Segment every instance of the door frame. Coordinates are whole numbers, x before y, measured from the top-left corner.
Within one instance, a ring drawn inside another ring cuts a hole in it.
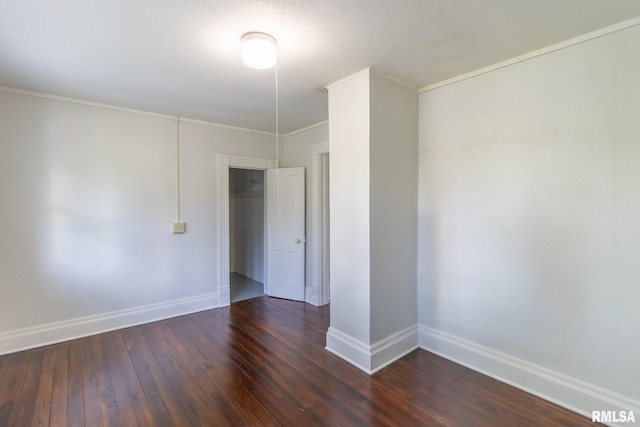
[[[218,286],[219,306],[226,306],[230,305],[230,294],[229,233],[229,168],[261,170],[265,171],[271,168],[278,168],[278,160],[239,156],[223,154],[217,154],[217,179],[218,183],[217,202],[218,209],[217,211],[218,219],[217,223],[218,253]],[[265,204],[266,202],[266,191],[265,193]]]
[[[311,284],[307,289],[307,302],[317,306],[328,305],[330,298],[330,292],[329,259],[324,255],[329,253],[329,237],[326,228],[326,224],[329,220],[323,213],[328,212],[327,208],[330,184],[326,186],[323,183],[328,176],[329,171],[325,160],[329,153],[329,140],[312,145],[311,150],[312,157],[311,178],[311,203],[313,204],[310,233],[312,240],[310,263],[312,270]]]

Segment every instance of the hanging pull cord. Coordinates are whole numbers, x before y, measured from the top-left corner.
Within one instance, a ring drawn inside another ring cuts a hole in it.
[[[279,93],[278,82],[278,62],[276,59],[275,70],[275,116],[276,138],[276,154],[277,168],[279,168],[279,109]]]
[[[276,147],[276,167],[275,180],[276,216],[277,217],[279,189],[279,174],[278,169],[280,168],[279,157],[279,99],[278,76],[278,59],[276,56],[275,73],[275,113]]]
[[[181,222],[181,214],[180,210],[181,204],[180,195],[181,197],[180,188],[180,128],[180,117],[176,115],[176,198],[177,218],[177,222]]]

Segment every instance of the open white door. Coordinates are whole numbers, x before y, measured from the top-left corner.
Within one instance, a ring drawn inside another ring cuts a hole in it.
[[[304,301],[305,275],[305,174],[304,167],[292,168],[268,169],[267,174],[267,279],[265,285],[265,293],[270,296],[293,300]]]

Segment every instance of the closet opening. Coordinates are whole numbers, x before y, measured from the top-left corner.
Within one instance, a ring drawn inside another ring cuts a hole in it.
[[[230,302],[232,303],[265,295],[264,291],[265,275],[266,214],[265,203],[265,170],[229,168],[229,270]]]

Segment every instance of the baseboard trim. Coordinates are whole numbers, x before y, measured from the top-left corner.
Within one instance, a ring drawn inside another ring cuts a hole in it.
[[[369,345],[342,332],[330,326],[327,335],[327,339],[326,350],[332,352],[368,374],[371,375],[389,365],[414,350],[418,348],[418,329],[416,325],[412,325],[389,336],[371,345]]]
[[[143,306],[46,324],[7,332],[0,334],[0,355],[7,354],[29,349],[57,343],[105,332],[160,320],[214,308],[219,307],[219,300],[217,292],[203,295]]]
[[[335,328],[330,326],[328,329],[326,337],[326,350],[338,356],[365,372],[371,374],[371,369],[370,348],[367,344],[340,331]]]
[[[306,286],[305,291],[305,301],[310,304],[315,306],[319,306],[319,290],[318,286],[319,285],[313,284],[309,286]]]
[[[225,286],[227,287],[220,287],[219,290],[219,299],[218,306],[229,306],[231,303],[230,290],[230,286]]]
[[[518,388],[590,418],[593,411],[633,411],[636,416],[640,415],[640,401],[546,368],[536,364],[429,327],[420,324],[419,329],[419,346],[423,349]]]
[[[384,339],[379,341],[371,346],[372,374],[391,364],[402,357],[418,348],[418,330],[417,325],[413,325],[391,335]]]

